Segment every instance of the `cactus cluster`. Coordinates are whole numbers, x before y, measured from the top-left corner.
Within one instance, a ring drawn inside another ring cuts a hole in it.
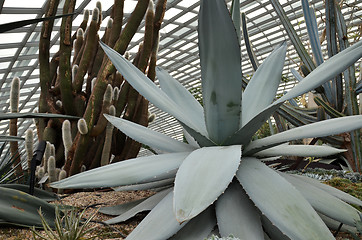
[[[108,114],[127,119],[148,126],[148,102],[133,89],[116,70],[99,45],[100,40],[124,55],[128,45],[141,23],[145,18],[145,31],[144,40],[132,62],[145,74],[149,75],[151,80],[154,80],[154,76],[158,46],[158,36],[166,5],[166,0],[158,0],[155,7],[152,0],[139,0],[127,23],[123,27],[123,6],[124,2],[115,0],[103,36],[98,35],[103,16],[101,3],[97,2],[91,16],[88,10],[84,10],[84,18],[76,32],[72,34],[69,30],[72,29],[72,17],[66,17],[62,19],[60,31],[60,49],[51,59],[49,54],[50,40],[53,25],[51,21],[43,25],[39,47],[40,78],[41,92],[39,103],[39,113],[60,113],[79,117],[78,122],[65,120],[53,119],[47,120],[41,119],[36,123],[39,140],[46,140],[55,146],[56,152],[54,156],[56,165],[62,166],[69,176],[80,172],[82,168],[89,169],[108,164],[112,156],[114,161],[119,161],[136,156],[141,145],[125,135],[114,130],[112,126],[108,123],[102,114]],[[59,0],[48,0],[47,16],[55,15]],[[64,14],[75,12],[75,0],[66,0],[63,9]]]
[[[55,149],[54,145],[49,142],[47,142],[47,143],[42,161],[41,165],[37,167],[35,175],[36,175],[37,180],[45,190],[53,191],[52,190],[48,185],[50,184],[50,183],[58,181],[63,179],[66,178],[67,174],[65,170],[61,168],[57,167],[56,163],[55,154]],[[57,193],[62,193],[63,191],[59,189]]]

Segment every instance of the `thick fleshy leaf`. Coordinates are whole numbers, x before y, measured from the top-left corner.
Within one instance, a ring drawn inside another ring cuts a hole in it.
[[[277,173],[255,158],[243,158],[236,176],[244,189],[254,203],[265,216],[278,228],[291,239],[315,240],[313,239],[334,239],[332,234],[305,198],[286,180]]]
[[[264,232],[264,239],[267,240],[271,240],[269,236]]]
[[[144,199],[140,199],[113,206],[111,206],[101,207],[99,210],[101,213],[113,216],[118,216],[126,212],[135,207],[147,199],[148,198],[142,198]]]
[[[177,119],[187,125],[191,128],[205,136],[207,136],[206,129],[203,127],[206,125],[198,125],[198,122],[194,120],[193,116],[186,115],[171,98],[164,92],[159,88],[136,67],[130,62],[117,52],[106,45],[102,42],[99,44],[112,62],[116,68],[123,76],[131,86],[158,108],[172,115]]]
[[[182,228],[186,223],[181,224],[175,220],[175,216],[173,212],[173,194],[171,191],[167,196],[163,198],[133,231],[127,236],[126,240],[130,240],[151,239],[149,238],[158,239],[167,239],[172,236]]]
[[[300,75],[298,71],[293,68],[289,69],[291,70],[291,72],[295,78],[298,82],[302,81],[304,78]]]
[[[284,234],[268,219],[266,217],[262,215],[261,218],[263,227],[265,231],[270,237],[273,240],[292,240]]]
[[[266,107],[270,105],[273,101],[276,95],[276,92],[278,88],[284,64],[287,46],[285,41],[284,43],[277,47],[263,62],[258,68],[254,74],[252,78],[245,89],[242,98],[242,107],[241,122],[240,127],[244,126],[253,118]]]
[[[285,112],[288,114],[283,114],[288,116],[288,115],[292,116],[289,118],[300,119],[304,119],[299,121],[304,122],[306,122],[306,124],[310,123],[315,122],[318,120],[317,117],[313,116],[313,114],[317,115],[316,114],[316,112],[314,113],[309,113],[311,112],[304,111],[304,109],[297,106],[295,106],[295,107],[288,104],[283,104],[279,110],[278,111],[279,114],[283,113],[281,112]],[[295,99],[291,99],[288,101],[293,100]],[[290,120],[288,119],[287,119],[288,121]]]
[[[151,156],[141,157],[110,164],[102,167],[97,168],[71,176],[60,181],[52,183],[50,187],[57,188],[87,188],[110,187],[116,187],[126,185],[136,184],[147,180],[151,181],[156,176],[177,169],[183,161],[189,154],[188,152],[184,153],[174,153]]]
[[[240,9],[240,0],[233,0],[232,3],[232,5],[230,11],[232,19],[237,35],[239,44],[240,44],[241,38],[241,26]]]
[[[334,231],[346,232],[351,231],[349,232],[357,233],[357,229],[354,227],[345,224],[344,223],[340,229],[340,227],[341,223],[320,213],[318,213],[318,214],[324,222],[328,227],[330,229]]]
[[[330,186],[326,184],[324,184],[317,180],[306,176],[298,175],[292,175],[296,178],[300,178],[299,179],[305,182],[305,184],[310,184],[322,190],[327,192],[332,195],[346,202],[357,205],[362,206],[362,202],[361,200],[346,193],[336,188]]]
[[[206,123],[207,130],[209,134],[210,139],[217,143],[221,143],[229,136],[239,129],[241,105],[242,83],[241,62],[240,49],[235,29],[224,1],[214,0],[202,0],[200,6],[198,25],[198,32],[202,85]]]
[[[241,156],[241,146],[237,145],[232,146],[220,147],[207,147],[196,150],[189,155],[184,161],[177,172],[175,181],[174,198],[174,210],[176,215],[176,219],[180,222],[186,221],[194,217],[204,210],[216,200],[225,190],[232,180],[239,165]]]
[[[59,200],[59,198],[55,193],[43,190],[38,188],[34,188],[34,196],[41,199],[45,201],[54,201]],[[1,184],[0,186],[2,187],[9,188],[21,191],[27,193],[29,192],[29,185],[19,184]]]
[[[355,63],[358,59],[362,57],[362,41],[359,41],[350,47],[344,50],[330,58],[326,61],[320,65],[309,74],[300,82],[286,94],[284,96],[277,100],[277,102],[282,102],[287,100],[298,96],[302,94],[318,87],[327,81],[333,78],[351,65]]]
[[[132,191],[147,190],[151,190],[171,185],[174,183],[174,178],[169,178],[163,180],[145,183],[132,185],[123,186],[114,188],[115,191]],[[176,176],[176,173],[175,174]]]
[[[216,224],[215,212],[213,207],[211,206],[191,220],[179,231],[178,231],[176,235],[169,239],[172,240],[185,240],[183,239],[192,240],[201,240],[207,238],[210,234],[214,228]]]
[[[218,225],[219,231],[222,237],[227,237],[231,235],[241,239],[245,239],[264,240],[264,236],[260,218],[259,214],[257,209],[253,203],[246,194],[238,182],[233,182],[227,189],[224,194],[220,196],[216,203],[216,214]]]
[[[156,71],[157,77],[160,83],[161,88],[169,97],[173,99],[173,100],[185,114],[193,117],[194,121],[197,121],[199,126],[203,126],[204,129],[206,129],[204,113],[204,110],[202,106],[184,86],[170,75],[167,71],[159,67],[156,67]]]
[[[257,152],[280,144],[286,142],[299,139],[308,138],[323,137],[351,131],[357,129],[362,128],[362,116],[350,116],[338,118],[331,119],[310,124],[299,127],[294,128],[287,131],[281,132],[271,136],[261,139],[256,140],[250,143],[245,149],[244,154],[250,155]]]
[[[202,135],[186,125],[181,123],[182,127],[190,134],[192,138],[194,138],[199,146],[202,147],[215,146],[216,144],[212,141],[206,137]]]
[[[172,178],[173,179],[175,179],[176,174],[178,170],[178,168],[176,168],[168,171],[155,174],[153,177],[151,176],[144,179],[139,182],[139,184],[151,183],[155,183],[155,184],[160,181]]]
[[[339,149],[332,147],[324,145],[321,146],[317,145],[288,145],[285,144],[281,145],[266,149],[256,153],[252,155],[258,157],[282,156],[298,156],[303,157],[307,156],[316,157],[323,157],[338,154],[346,151],[348,150],[343,149]]]
[[[284,178],[294,186],[295,186],[297,190],[301,192],[302,194],[312,206],[315,210],[342,223],[352,226],[354,225],[355,221],[359,219],[358,210],[346,203],[318,188],[313,186],[314,185],[305,184],[305,182],[291,175],[279,172]]]
[[[320,41],[318,34],[318,29],[314,10],[311,8],[309,6],[308,0],[302,0],[301,2],[308,33],[310,43],[317,65],[319,65],[324,62],[323,57]]]
[[[43,225],[42,224],[40,217],[38,213],[40,207],[45,218],[47,222],[50,226],[54,226],[55,212],[55,206],[50,204],[45,201],[21,191],[9,188],[0,187],[0,219],[1,219],[11,224],[13,223],[17,225],[31,226],[35,226],[39,227]]]
[[[197,149],[191,145],[183,143],[165,135],[158,132],[152,130],[139,124],[120,118],[105,114],[104,113],[105,118],[114,126],[131,138],[150,147],[159,149],[163,151],[170,152],[183,152],[192,151]]]
[[[165,190],[154,195],[148,198],[140,203],[134,207],[123,213],[121,215],[111,219],[105,221],[105,223],[110,224],[114,224],[118,223],[123,222],[133,217],[138,213],[151,210],[169,193],[174,189],[172,188]]]
[[[196,140],[191,136],[189,132],[188,133],[184,127],[183,129],[183,133],[185,138],[189,145],[190,144],[192,146],[194,146],[196,148],[200,148],[200,147]]]
[[[251,120],[243,127],[227,139],[226,140],[223,144],[224,145],[234,145],[238,144],[246,146],[251,140],[253,135],[257,132],[257,131],[265,122],[283,103],[275,103],[274,101],[274,103],[270,105],[266,108],[263,110]]]

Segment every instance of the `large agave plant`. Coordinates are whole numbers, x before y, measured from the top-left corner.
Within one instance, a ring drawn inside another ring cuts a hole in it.
[[[122,189],[167,188],[148,199],[129,204],[128,217],[138,211],[153,209],[130,235],[126,239],[205,239],[217,225],[220,235],[226,237],[232,235],[241,239],[335,239],[326,225],[330,225],[342,223],[353,227],[360,213],[346,202],[362,205],[362,201],[340,191],[305,177],[281,173],[270,168],[263,163],[261,157],[282,155],[313,156],[324,156],[341,152],[342,150],[324,146],[285,145],[288,141],[302,138],[332,135],[362,127],[362,116],[354,116],[328,120],[296,128],[261,139],[251,141],[254,134],[272,113],[286,101],[319,86],[352,64],[362,56],[362,42],[357,43],[319,66],[294,88],[281,98],[274,100],[280,79],[287,47],[285,43],[277,47],[257,70],[243,93],[241,79],[242,78],[240,52],[237,35],[224,0],[203,0],[200,7],[199,18],[199,44],[202,78],[203,108],[182,85],[161,68],[157,68],[157,75],[161,85],[161,90],[140,71],[118,53],[101,43],[104,50],[118,70],[133,87],[156,106],[174,116],[184,128],[188,144],[176,140],[128,121],[110,116],[105,116],[112,124],[129,136],[142,143],[166,152],[159,155],[136,158],[85,172],[52,184],[55,188],[88,188],[126,186]],[[125,219],[121,214],[118,219]]]

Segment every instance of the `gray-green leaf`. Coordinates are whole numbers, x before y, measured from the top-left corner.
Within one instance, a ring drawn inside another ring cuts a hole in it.
[[[221,143],[229,136],[238,130],[240,119],[242,88],[242,81],[240,49],[235,29],[224,1],[214,0],[201,1],[200,5],[198,30],[202,85],[206,123],[210,139],[217,143]]]
[[[218,147],[207,147],[196,150],[187,157],[181,165],[176,175],[174,195],[174,209],[176,218],[179,222],[183,222],[193,218],[208,207],[210,205],[222,194],[232,180],[239,165],[241,154],[241,146],[237,145],[232,146]]]
[[[99,44],[112,62],[116,68],[124,77],[130,85],[153,104],[162,110],[172,115],[179,120],[203,135],[207,135],[204,128],[204,125],[199,125],[193,118],[193,116],[186,115],[184,112],[179,109],[178,104],[173,101],[168,95],[159,88],[136,67],[116,51],[112,49],[102,42]]]
[[[50,187],[57,188],[87,188],[110,187],[118,187],[118,186],[135,184],[147,181],[155,181],[153,180],[155,176],[169,172],[178,168],[183,161],[189,154],[188,152],[184,153],[173,153],[142,157],[123,161],[111,164],[74,175],[57,182],[52,183]]]
[[[173,190],[173,187],[169,189],[165,190],[158,193],[146,199],[137,205],[127,211],[116,217],[105,221],[105,223],[109,224],[113,224],[122,222],[127,220],[134,216],[138,213],[145,211],[149,211],[153,209],[165,196]]]
[[[136,141],[157,149],[168,152],[184,152],[196,150],[193,146],[176,140],[172,138],[158,132],[152,130],[139,124],[120,118],[105,114],[104,113],[105,118],[114,126],[128,136]]]
[[[215,207],[211,206],[191,220],[179,231],[178,231],[176,235],[169,239],[172,240],[185,240],[183,239],[192,240],[200,240],[204,239],[210,235],[216,224],[215,213],[214,208]]]
[[[330,146],[324,145],[290,145],[285,144],[281,145],[266,149],[256,153],[252,156],[260,157],[281,156],[299,156],[303,157],[307,156],[318,157],[323,157],[338,154],[346,151],[348,150],[342,149],[338,149]]]
[[[45,201],[21,191],[9,188],[0,187],[0,219],[10,223],[27,226],[35,226],[39,227],[42,226],[42,223],[38,213],[40,207],[47,222],[50,226],[54,226],[55,212],[55,206],[50,204]]]
[[[312,185],[308,184],[292,175],[281,173],[279,173],[299,191],[301,192],[304,197],[305,197],[315,210],[342,223],[352,226],[354,225],[355,221],[359,219],[358,210],[346,203],[333,196],[322,190]]]
[[[285,42],[279,46],[265,59],[261,65],[260,65],[245,89],[242,98],[242,104],[241,125],[240,127],[244,126],[253,118],[266,107],[270,105],[274,99],[279,85],[284,64],[287,46]]]
[[[172,236],[182,228],[186,223],[181,224],[176,221],[175,216],[173,212],[173,194],[171,191],[167,196],[163,198],[133,231],[127,236],[126,240],[155,239],[167,239]]]
[[[257,152],[277,145],[288,141],[300,139],[304,138],[321,137],[333,135],[358,129],[362,127],[362,116],[358,115],[331,119],[310,124],[299,127],[293,128],[287,131],[281,132],[265,138],[256,140],[250,143],[246,148],[244,152],[244,155],[248,154],[249,155]]]
[[[263,214],[278,228],[291,239],[315,240],[316,239],[334,239],[332,234],[305,198],[286,180],[277,173],[255,158],[243,158],[236,176],[251,199]]]
[[[259,214],[256,208],[238,182],[233,182],[228,188],[223,195],[222,194],[216,203],[216,213],[218,224],[219,231],[222,237],[226,237],[232,235],[241,239],[245,239],[264,240],[264,236],[260,218]]]

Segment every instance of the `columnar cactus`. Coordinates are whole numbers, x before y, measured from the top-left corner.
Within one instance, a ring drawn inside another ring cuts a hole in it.
[[[27,156],[28,171],[30,172],[31,161],[33,156],[34,148],[34,133],[32,129],[28,129],[26,132],[25,139],[25,148]]]
[[[99,40],[111,46],[117,51],[123,54],[145,16],[146,23],[145,39],[134,64],[143,71],[153,72],[156,60],[155,50],[158,43],[158,31],[164,15],[166,0],[158,0],[155,9],[152,0],[139,0],[126,25],[122,27],[123,11],[123,1],[115,0],[112,12],[103,36],[98,36],[98,31],[103,17],[101,3],[97,2],[96,7],[92,12],[92,16],[90,20],[89,11],[84,11],[84,18],[78,30],[71,36],[70,30],[72,25],[71,18],[63,18],[60,31],[60,49],[49,62],[49,35],[53,29],[51,24],[43,28],[39,54],[42,55],[40,68],[43,68],[40,75],[41,87],[41,95],[39,103],[39,112],[45,112],[60,113],[77,116],[83,119],[78,122],[65,123],[71,128],[67,130],[68,136],[72,136],[72,142],[65,143],[63,134],[59,134],[64,126],[63,122],[52,120],[41,120],[37,126],[39,130],[39,139],[48,141],[55,145],[56,149],[55,159],[58,166],[64,165],[64,169],[69,176],[79,172],[84,164],[87,169],[101,165],[102,152],[107,152],[108,158],[113,154],[119,160],[128,155],[126,146],[119,149],[103,149],[107,130],[107,123],[102,113],[108,113],[112,104],[115,109],[115,115],[119,117],[125,111],[135,122],[140,121],[140,112],[147,123],[147,109],[144,111],[145,100],[127,84],[123,83],[124,79],[115,69],[113,65],[98,44]],[[75,0],[66,0],[63,9],[64,14],[74,12]],[[59,1],[53,0],[48,0],[50,6],[46,15],[53,15]],[[112,133],[115,137],[117,142],[125,142],[125,135]],[[107,142],[114,138],[108,137]],[[74,51],[73,58],[70,52]],[[109,146],[115,146],[112,142]]]
[[[71,147],[72,143],[71,126],[70,121],[66,120],[63,122],[62,129],[62,136],[64,148],[64,153],[66,159],[67,155],[67,154],[69,150]]]
[[[84,119],[82,118],[83,119],[79,119],[77,124],[78,130],[80,134],[85,135],[88,133],[88,128]]]
[[[52,156],[50,156],[48,160],[47,171],[48,171],[49,179],[49,183],[54,182],[58,180],[57,175],[56,165],[55,158]]]
[[[18,105],[19,105],[20,85],[20,79],[16,76],[12,81],[10,93],[10,111],[13,113],[17,113],[19,108]],[[15,168],[16,166],[16,173],[19,177],[21,175],[22,171],[21,161],[20,156],[18,150],[18,142],[14,141],[13,141],[11,142],[10,143],[10,149],[14,159],[15,159],[14,166]],[[18,132],[17,123],[17,119],[10,119],[9,128],[9,132],[11,136],[17,136]]]
[[[45,171],[47,171],[48,167],[48,160],[50,157],[51,155],[52,157],[51,150],[51,143],[49,142],[47,142],[44,154],[43,156],[42,165],[43,166]]]
[[[58,181],[59,181],[66,178],[67,174],[65,170],[61,170],[58,177]],[[63,189],[58,189],[58,194],[63,194],[64,190],[63,192]]]
[[[36,175],[38,179],[39,180],[40,180],[44,177],[45,173],[44,167],[39,167],[37,170]]]

